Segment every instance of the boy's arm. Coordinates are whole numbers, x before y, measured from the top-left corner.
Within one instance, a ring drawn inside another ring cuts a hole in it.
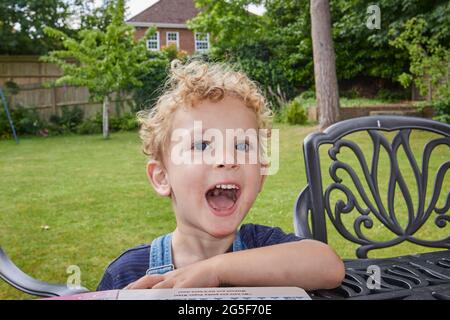
[[[297,286],[307,290],[331,288],[339,286],[345,276],[345,272],[343,263],[330,247],[320,242],[313,240],[303,240],[293,242],[223,254],[193,264],[162,275],[145,276],[126,287],[129,289],[152,288],[191,287],[215,287],[226,284],[236,286]]]
[[[304,240],[269,246],[226,254],[214,257],[220,283],[238,286],[297,286],[309,290],[317,289],[334,288],[340,285],[345,275],[344,265],[342,261],[329,246],[317,240]]]

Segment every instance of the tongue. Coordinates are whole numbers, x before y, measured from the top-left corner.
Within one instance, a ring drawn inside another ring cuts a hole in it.
[[[226,210],[231,208],[234,204],[235,203],[231,198],[224,194],[221,194],[216,196],[214,195],[207,195],[207,200],[210,206],[215,209],[218,210]]]

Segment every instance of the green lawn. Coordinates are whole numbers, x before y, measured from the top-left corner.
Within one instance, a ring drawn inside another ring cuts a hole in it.
[[[136,132],[114,133],[110,140],[103,140],[100,135],[88,136],[68,136],[44,138],[23,138],[18,146],[12,141],[0,141],[0,244],[16,264],[27,273],[44,281],[65,283],[68,275],[66,271],[69,265],[78,265],[82,272],[82,285],[94,290],[108,263],[126,249],[138,244],[150,242],[155,236],[171,231],[174,227],[174,220],[168,199],[157,198],[149,186],[145,173],[146,158],[140,151],[140,144]],[[292,220],[292,207],[297,194],[306,184],[301,144],[305,136],[317,128],[309,126],[305,127],[277,125],[280,130],[280,169],[277,174],[268,178],[265,187],[245,221],[282,227],[286,231],[293,231]],[[355,248],[330,229],[329,242],[342,257],[353,257]],[[413,251],[422,252],[428,249],[407,244],[371,256],[397,255]],[[27,298],[32,297],[22,294],[0,281],[0,299]],[[424,230],[427,235],[449,234],[448,226],[437,233],[435,225],[429,224]],[[440,150],[437,157],[432,158],[433,164],[450,158],[449,148]],[[376,224],[371,231],[373,235],[383,238],[390,237]],[[356,136],[356,140],[363,145],[363,149],[370,155],[370,147],[367,138]],[[419,146],[428,136],[422,134],[414,138],[414,145]],[[450,190],[450,183],[447,175],[443,190]],[[348,154],[349,162],[356,166],[355,160]],[[410,173],[407,179],[411,183],[415,177]],[[396,208],[402,209],[401,204],[396,203]]]

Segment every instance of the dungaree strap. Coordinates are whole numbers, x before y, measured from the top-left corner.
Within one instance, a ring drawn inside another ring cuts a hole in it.
[[[241,238],[240,233],[238,230],[235,237],[235,240],[233,242],[233,252],[235,252],[247,249],[247,248]]]
[[[146,273],[147,275],[154,274],[163,274],[171,271],[175,269],[173,264],[172,255],[171,243],[172,237],[172,233],[164,235],[157,238],[152,241],[150,250],[149,267]],[[247,249],[247,248],[241,238],[239,231],[238,231],[233,242],[233,252]]]
[[[153,240],[151,245],[150,252],[150,259],[149,268],[145,274],[163,274],[168,272],[174,270],[174,266],[172,261],[172,257],[171,242],[172,235],[171,233],[159,237]]]

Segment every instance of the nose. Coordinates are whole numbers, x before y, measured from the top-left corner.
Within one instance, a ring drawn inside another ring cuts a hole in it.
[[[220,156],[216,158],[216,162],[214,165],[215,168],[230,169],[235,169],[239,168],[239,164],[236,158],[236,154],[232,152],[233,151],[227,152],[227,150],[224,150],[224,154],[221,158]]]
[[[234,163],[228,164],[224,162],[222,163],[215,164],[215,168],[220,168],[231,169],[235,169],[239,167],[240,166],[236,163]]]

